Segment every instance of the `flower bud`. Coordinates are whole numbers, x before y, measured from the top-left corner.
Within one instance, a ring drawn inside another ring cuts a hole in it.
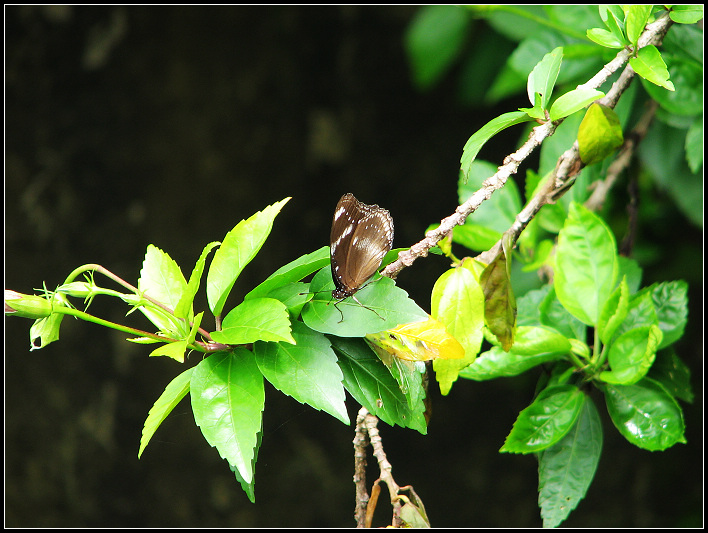
[[[65,294],[72,297],[85,298],[93,295],[93,287],[94,287],[91,283],[78,281],[79,282],[72,282],[63,285],[57,288],[56,292]]]
[[[21,294],[12,290],[5,289],[5,315],[17,316],[34,319],[40,319],[50,316],[52,312],[52,305],[51,301],[41,296]]]

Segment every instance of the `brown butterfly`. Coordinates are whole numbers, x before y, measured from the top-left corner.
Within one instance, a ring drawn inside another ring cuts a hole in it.
[[[378,269],[386,254],[391,250],[394,231],[392,217],[388,211],[376,205],[367,205],[357,200],[350,192],[341,197],[335,210],[330,237],[330,251],[332,275],[336,287],[332,292],[332,296],[339,302],[351,296],[356,302],[363,306],[353,295],[362,288]]]

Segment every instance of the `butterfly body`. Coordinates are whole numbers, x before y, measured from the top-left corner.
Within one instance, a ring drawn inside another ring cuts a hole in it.
[[[358,201],[350,192],[341,197],[335,210],[330,237],[330,252],[332,275],[336,287],[331,293],[338,303],[348,297],[353,297],[376,272],[385,256],[391,249],[393,241],[393,221],[389,211],[376,205],[368,205]]]

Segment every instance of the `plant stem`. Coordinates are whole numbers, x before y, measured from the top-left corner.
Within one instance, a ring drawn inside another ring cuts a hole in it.
[[[165,304],[154,299],[146,294],[142,294],[137,288],[102,266],[97,264],[85,264],[72,271],[66,279],[65,284],[72,282],[80,274],[84,272],[95,271],[100,273],[111,279],[131,292],[144,298],[148,301],[161,308],[173,316],[175,311]],[[200,327],[197,331],[208,341],[212,340],[209,332]],[[190,328],[194,323],[189,322]]]
[[[147,337],[160,342],[176,342],[176,339],[172,339],[120,324],[103,319],[82,311],[68,307],[62,306],[53,306],[52,312],[73,316],[77,318],[113,329],[141,337]],[[199,343],[190,344],[188,348],[204,352],[208,351]]]

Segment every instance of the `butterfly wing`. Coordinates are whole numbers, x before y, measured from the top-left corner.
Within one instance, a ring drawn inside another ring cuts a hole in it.
[[[342,299],[352,295],[376,272],[386,254],[391,249],[393,240],[393,221],[388,211],[376,205],[368,205],[360,202],[349,192],[341,198],[335,211],[330,238],[332,273],[336,288],[333,294],[335,298]]]
[[[391,248],[393,237],[393,226],[392,219],[386,210],[370,212],[360,221],[355,230],[351,241],[349,262],[352,266],[354,286],[361,286],[376,272],[385,256]]]

